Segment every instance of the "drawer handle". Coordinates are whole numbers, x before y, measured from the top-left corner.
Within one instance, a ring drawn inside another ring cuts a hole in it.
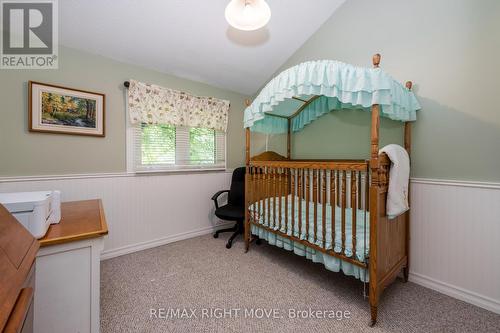
[[[33,298],[33,288],[29,287],[30,288],[23,288],[20,293],[16,302],[13,310],[10,316],[3,332],[6,333],[16,333],[20,332],[22,328]]]

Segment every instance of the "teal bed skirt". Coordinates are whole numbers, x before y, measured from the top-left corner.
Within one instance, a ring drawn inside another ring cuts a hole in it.
[[[368,270],[335,257],[316,250],[301,243],[276,234],[252,224],[251,233],[266,241],[270,244],[291,251],[316,263],[322,263],[326,269],[336,272],[342,272],[347,275],[352,276],[364,282],[369,282]],[[259,203],[254,203],[249,207],[250,217],[254,222],[272,229],[277,230],[290,236],[292,235],[292,197],[288,194],[288,211],[285,211],[285,197],[270,198],[270,210],[268,219],[268,199],[260,201],[260,216],[259,213]],[[356,254],[353,253],[352,238],[352,208],[345,208],[345,255],[364,262],[369,251],[369,213],[362,210],[356,210]],[[306,207],[307,203],[303,198],[301,202],[302,222],[300,232],[298,223],[299,209],[299,199],[295,195],[294,210],[294,236],[313,244],[323,247],[322,204],[317,203],[317,240],[314,239],[314,203],[309,201],[309,232],[307,235],[306,214]],[[326,204],[326,228],[325,247],[338,253],[342,252],[342,225],[341,220],[342,208],[335,206],[335,221],[334,225],[335,233],[334,241],[332,235],[332,209],[330,204]],[[279,216],[279,201],[281,201],[281,228],[278,221]],[[276,200],[276,219],[274,219],[273,200]],[[288,214],[288,225],[285,227],[285,214]],[[264,204],[266,208],[264,213]]]

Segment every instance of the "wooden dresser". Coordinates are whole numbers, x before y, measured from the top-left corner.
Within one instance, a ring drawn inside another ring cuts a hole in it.
[[[0,203],[0,332],[7,333],[33,333],[33,328],[34,312],[33,301],[35,289],[35,259],[39,246],[38,242]]]

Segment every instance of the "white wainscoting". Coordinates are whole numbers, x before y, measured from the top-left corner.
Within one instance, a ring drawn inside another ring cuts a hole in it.
[[[500,314],[500,184],[412,179],[411,243],[410,258],[411,264],[410,277],[411,281],[493,311]],[[230,183],[230,172],[206,172],[183,174],[167,174],[134,176],[129,174],[52,177],[16,179],[0,179],[0,192],[57,189],[63,190],[63,201],[102,198],[110,231],[105,241],[104,259],[212,232],[219,221],[213,217],[213,205],[209,197],[218,190],[228,188]]]
[[[423,179],[413,179],[411,191],[411,216],[410,281],[414,282],[500,314],[500,184],[433,180]]]
[[[102,258],[106,259],[144,249],[213,232],[215,226],[224,225],[213,215],[214,207],[211,197],[216,191],[229,188],[231,172],[198,172],[192,173],[151,174],[145,175],[113,174],[13,179],[0,179],[0,192],[51,190],[62,190],[62,201],[69,201],[102,198],[110,235],[106,237]]]

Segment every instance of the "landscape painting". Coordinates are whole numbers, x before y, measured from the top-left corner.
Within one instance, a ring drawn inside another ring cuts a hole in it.
[[[104,136],[104,105],[105,95],[103,94],[29,81],[30,98],[29,105],[30,107],[29,118],[30,131],[97,136]]]
[[[96,128],[96,100],[94,99],[83,98],[46,92],[42,92],[42,123],[67,126],[83,127]]]

